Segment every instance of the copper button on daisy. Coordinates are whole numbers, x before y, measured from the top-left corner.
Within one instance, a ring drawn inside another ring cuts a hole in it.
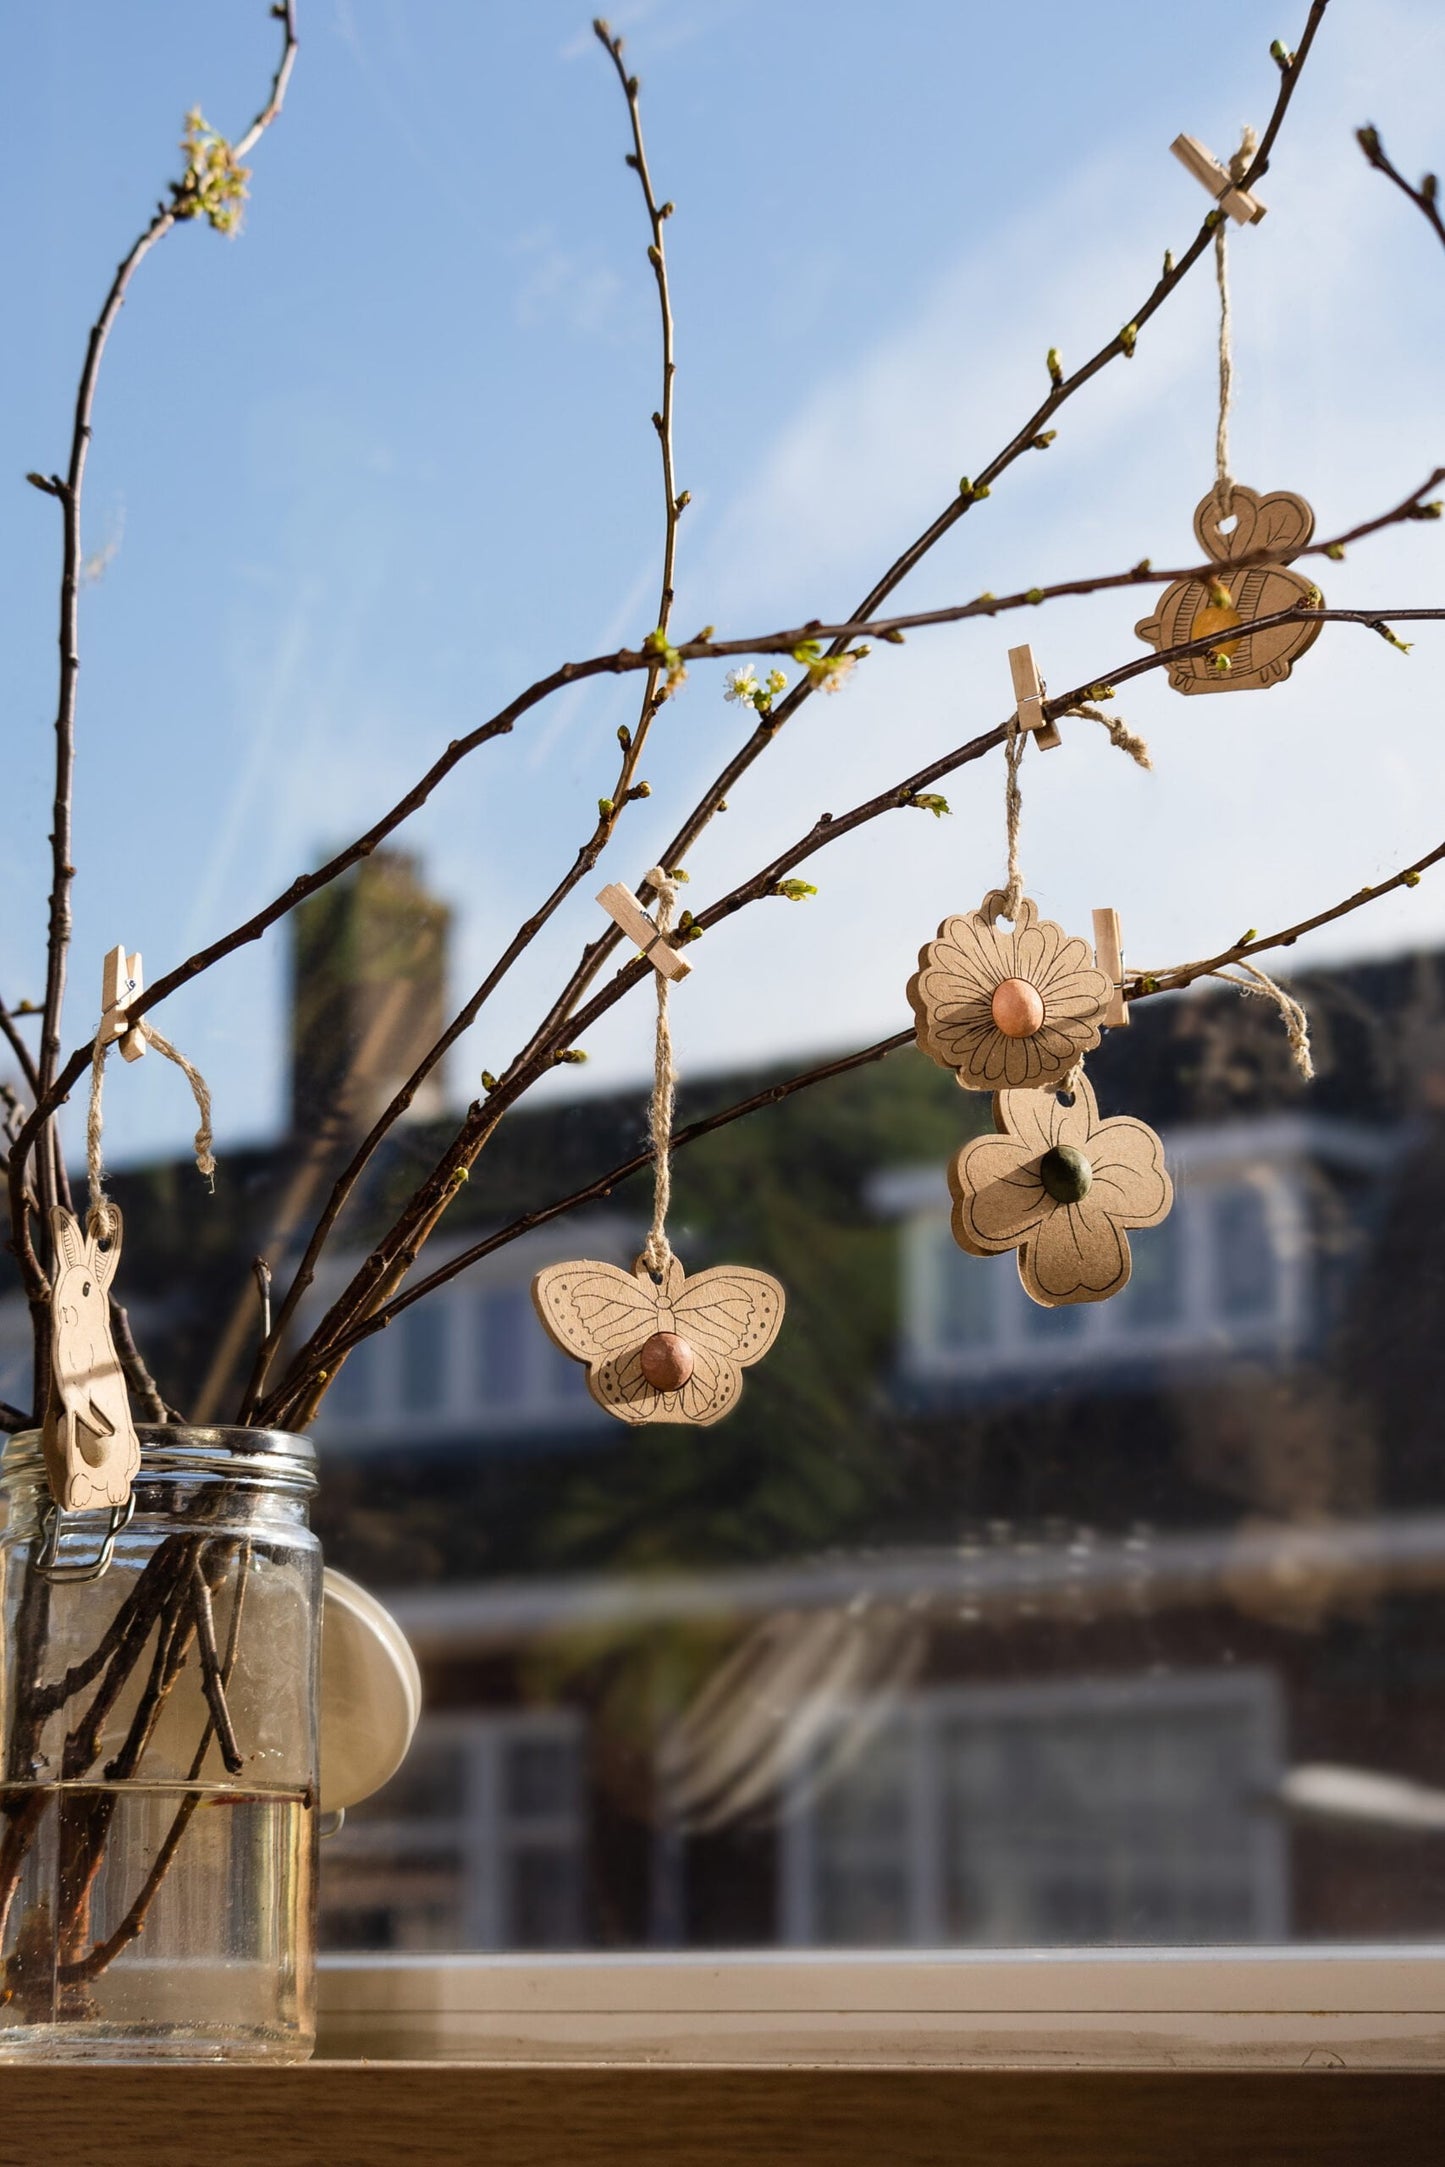
[[[1168,1214],[1174,1198],[1160,1139],[1144,1122],[1127,1116],[1100,1120],[1092,1086],[1080,1075],[1068,1106],[1054,1093],[1027,1089],[999,1092],[994,1104],[998,1134],[974,1139],[956,1156],[949,1171],[955,1240],[968,1252],[984,1257],[1017,1248],[1022,1285],[1034,1300],[1048,1307],[1106,1299],[1126,1286],[1132,1266],[1126,1230],[1156,1225]]]
[[[1005,895],[995,890],[977,910],[944,920],[936,939],[921,950],[918,969],[907,991],[916,1016],[918,1044],[938,1063],[955,1071],[959,1085],[972,1090],[1046,1086],[1061,1081],[1083,1054],[1099,1043],[1102,1016],[1110,994],[1110,980],[1096,968],[1090,943],[1039,917],[1032,900],[1021,899],[1011,932],[1000,928]]]

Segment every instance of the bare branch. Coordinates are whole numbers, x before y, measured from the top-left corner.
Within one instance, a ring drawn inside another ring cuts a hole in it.
[[[626,161],[638,175],[649,223],[648,255],[658,294],[661,334],[661,399],[652,419],[659,443],[664,501],[664,537],[657,625],[650,643],[637,725],[619,731],[621,760],[609,793],[598,801],[598,816],[592,832],[543,903],[520,926],[500,958],[393,1097],[335,1181],[273,1323],[268,1321],[236,1418],[243,1423],[256,1404],[278,1350],[315,1273],[322,1250],[357,1183],[381,1142],[411,1105],[418,1090],[451,1046],[465,1033],[520,956],[598,862],[629,803],[648,794],[647,784],[636,782],[639,764],[654,719],[674,684],[665,660],[673,601],[678,524],[689,497],[677,491],[673,443],[674,381],[674,329],[665,248],[665,227],[674,205],[657,201],[645,150],[637,79],[628,74],[621,57],[623,44],[599,19],[593,28],[612,61],[627,102],[634,147]]]
[[[1378,132],[1373,126],[1366,126],[1357,131],[1357,139],[1369,163],[1394,183],[1418,209],[1431,225],[1438,239],[1445,245],[1445,223],[1440,210],[1437,177],[1432,173],[1425,174],[1418,189],[1407,181],[1386,154]]]
[[[76,396],[67,473],[39,479],[41,488],[56,498],[62,514],[62,566],[59,613],[59,687],[56,719],[46,977],[36,1084],[37,1130],[52,1122],[52,1095],[61,1049],[60,1033],[72,923],[71,894],[75,875],[72,847],[76,704],[79,664],[79,591],[82,565],[81,518],[84,477],[92,436],[92,417],[100,364],[131,280],[144,258],[185,213],[175,190],[171,202],[160,206],[118,267],[90,335]],[[43,1281],[25,1209],[14,1209],[34,1137],[31,1133],[11,1158],[11,1236],[28,1289],[33,1293]],[[276,11],[283,24],[283,48],[268,102],[236,150],[238,156],[251,148],[280,109],[295,56],[294,0],[286,0]],[[59,1200],[64,1178],[58,1143],[50,1133],[38,1152],[38,1187],[42,1209]]]
[[[340,1360],[361,1340],[386,1327],[396,1316],[482,1259],[536,1228],[585,1205],[605,1199],[623,1181],[651,1165],[653,1156],[650,1145],[564,1198],[524,1214],[451,1259],[347,1333],[331,1350],[333,1359]],[[779,1104],[800,1090],[871,1064],[915,1041],[915,1027],[911,1027],[860,1051],[819,1064],[791,1078],[766,1087],[746,1099],[674,1131],[670,1148],[675,1152],[753,1112]]]
[[[260,1412],[260,1419],[279,1422],[310,1420],[318,1394],[330,1380],[335,1349],[353,1343],[352,1332],[368,1316],[382,1313],[469,1170],[505,1113],[556,1059],[557,1039],[531,1044],[484,1103],[475,1101],[452,1144],[294,1359],[285,1381]],[[775,894],[780,880],[800,862],[888,811],[910,806],[917,794],[946,775],[981,758],[1004,741],[1007,725],[1001,723],[840,816],[822,815],[801,840],[695,918],[694,930],[703,932],[740,909]],[[1389,636],[1384,620],[1445,619],[1445,610],[1328,610],[1304,604],[1252,621],[1256,630],[1296,621],[1358,623]],[[565,1022],[567,1039],[575,1041],[651,970],[644,958],[625,964],[603,990]],[[1104,673],[1113,682],[1164,667],[1180,657],[1214,652],[1219,642],[1216,634],[1153,653]],[[1045,710],[1051,719],[1062,718],[1085,701],[1098,679],[1047,700]]]
[[[109,1300],[109,1310],[115,1347],[129,1388],[149,1421],[160,1424],[178,1423],[184,1419],[163,1397],[136,1344],[128,1313],[112,1294]]]
[[[350,1330],[331,1350],[332,1360],[341,1358],[363,1339],[386,1326],[400,1313],[474,1264],[532,1230],[589,1203],[605,1199],[617,1185],[651,1164],[651,1148],[642,1150],[568,1196],[524,1214],[463,1251]],[[1207,959],[1155,973],[1134,973],[1126,983],[1123,997],[1132,1002],[1180,989],[1254,955],[1294,945],[1299,938],[1403,887],[1417,886],[1423,873],[1445,859],[1444,842],[1381,884],[1358,890],[1335,905],[1278,932],[1241,941]],[[916,1042],[916,1026],[911,1026],[858,1052],[821,1063],[676,1131],[671,1148],[677,1151],[727,1125],[817,1084],[876,1062]]]

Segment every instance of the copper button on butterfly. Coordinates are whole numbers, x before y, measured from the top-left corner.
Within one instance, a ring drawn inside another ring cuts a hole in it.
[[[724,1416],[740,1397],[742,1369],[758,1361],[771,1347],[781,1324],[785,1299],[782,1287],[767,1274],[750,1268],[720,1267],[688,1278],[679,1260],[670,1257],[658,1281],[640,1256],[629,1273],[601,1261],[565,1262],[542,1269],[532,1281],[533,1302],[550,1337],[564,1352],[587,1364],[587,1384],[594,1399],[609,1413],[628,1423],[670,1422],[709,1425]]]

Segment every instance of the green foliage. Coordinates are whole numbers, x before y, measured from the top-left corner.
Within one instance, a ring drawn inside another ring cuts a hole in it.
[[[240,230],[251,168],[238,164],[230,143],[209,125],[198,107],[186,114],[186,131],[179,143],[189,159],[183,178],[172,186],[173,210],[179,219],[204,217],[214,230],[232,236]]]

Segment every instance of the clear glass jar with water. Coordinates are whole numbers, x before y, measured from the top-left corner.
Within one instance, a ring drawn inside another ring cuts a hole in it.
[[[318,1686],[321,1556],[307,1519],[317,1474],[311,1443],[283,1433],[233,1428],[144,1427],[132,1519],[116,1532],[110,1562],[99,1572],[109,1514],[52,1514],[38,1431],[11,1437],[0,1465],[9,1518],[0,1541],[0,2058],[303,2060],[314,2043]]]

